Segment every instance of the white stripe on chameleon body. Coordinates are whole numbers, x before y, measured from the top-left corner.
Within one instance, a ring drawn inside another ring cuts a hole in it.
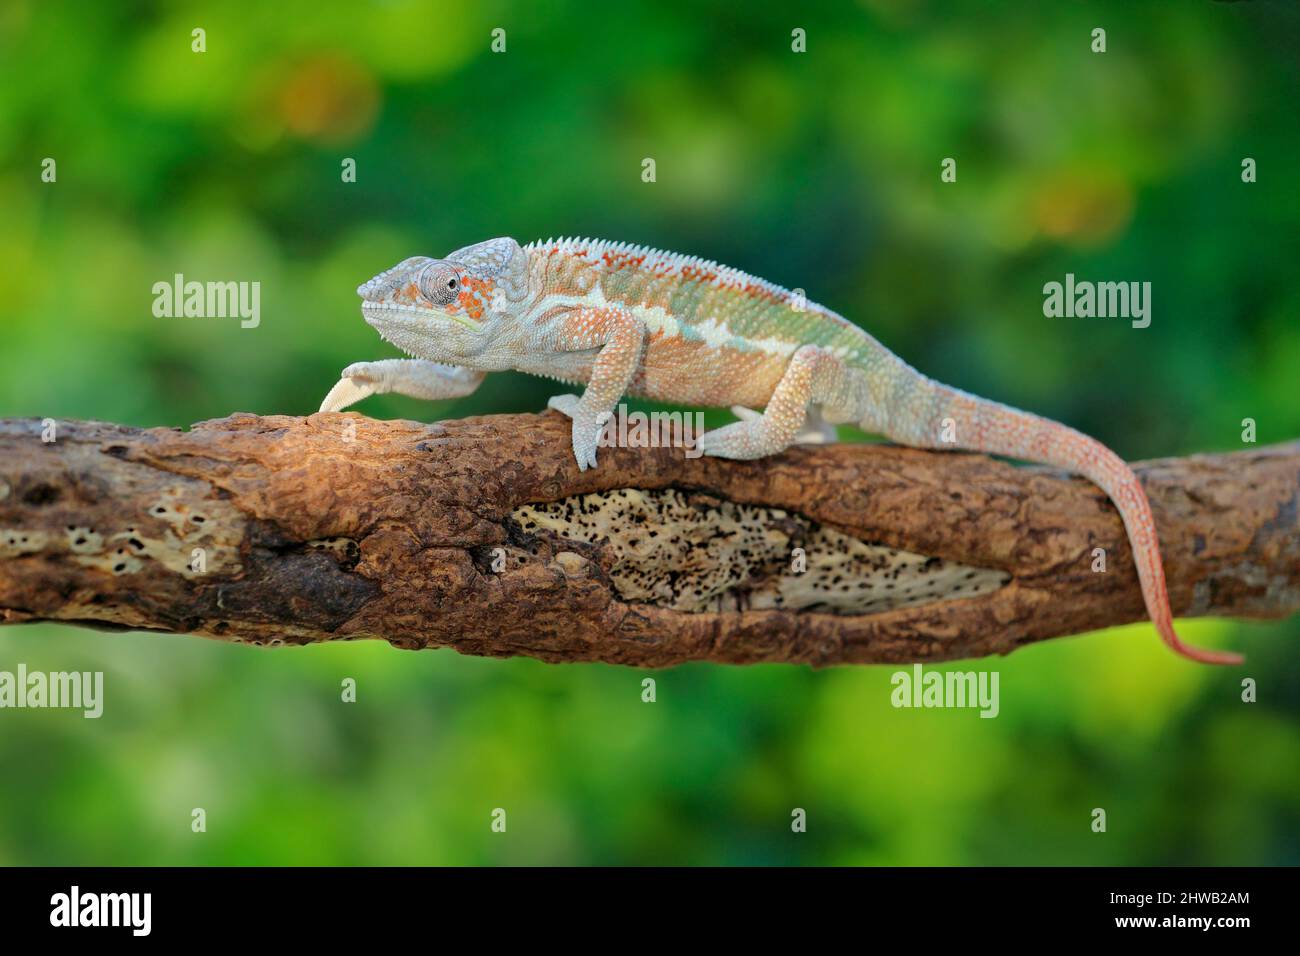
[[[608,298],[598,284],[586,295],[567,295],[552,293],[541,298],[531,311],[529,318],[534,320],[540,316],[558,309],[599,308],[618,308],[628,311],[645,325],[647,332],[692,341],[698,340],[713,348],[731,347],[741,351],[761,351],[772,355],[789,356],[799,347],[800,342],[771,337],[758,338],[734,336],[725,323],[715,318],[698,319],[689,325],[682,323],[663,307],[638,303],[630,304]],[[834,351],[842,358],[849,350],[841,348]]]
[[[705,283],[717,291],[763,293],[787,308],[793,317],[826,318],[835,327],[865,336],[863,330],[840,315],[781,286],[740,270],[705,259],[628,243],[582,238],[561,238],[531,243],[523,247],[524,252],[532,256],[572,256],[586,263],[600,265],[606,255],[618,258],[620,268],[628,268],[633,262],[637,271],[653,273],[665,280],[682,279]]]

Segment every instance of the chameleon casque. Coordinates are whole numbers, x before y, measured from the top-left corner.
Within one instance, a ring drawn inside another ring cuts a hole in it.
[[[610,414],[625,394],[686,405],[731,406],[740,421],[704,433],[699,440],[702,453],[741,460],[775,455],[794,443],[834,441],[836,424],[852,423],[896,442],[920,448],[976,450],[1068,469],[1093,480],[1114,502],[1126,527],[1149,616],[1166,644],[1182,656],[1209,663],[1240,663],[1239,655],[1185,646],[1175,632],[1153,517],[1145,492],[1127,463],[1101,443],[1065,425],[945,386],[921,374],[845,318],[776,285],[709,261],[629,244],[585,239],[561,239],[521,246],[512,238],[497,238],[455,251],[441,259],[413,256],[360,286],[363,317],[381,336],[413,357],[349,365],[320,407],[335,412],[373,394],[393,392],[430,400],[457,398],[473,393],[488,371],[516,370],[587,386],[581,397],[569,393],[551,398],[548,405],[572,418],[572,447],[579,469],[595,466],[598,439]]]

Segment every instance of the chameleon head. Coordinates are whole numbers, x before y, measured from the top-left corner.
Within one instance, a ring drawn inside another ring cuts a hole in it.
[[[516,241],[504,237],[461,249],[440,260],[420,256],[409,258],[358,287],[364,319],[385,339],[412,355],[441,361],[475,355],[487,348],[513,314],[513,307],[526,293],[526,255]]]

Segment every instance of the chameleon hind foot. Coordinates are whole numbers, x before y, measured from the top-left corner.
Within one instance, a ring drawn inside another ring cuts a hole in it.
[[[703,454],[718,457],[741,460],[750,460],[780,453],[793,442],[778,432],[786,429],[773,429],[773,420],[766,415],[738,405],[731,410],[742,420],[706,432],[698,438],[698,447]]]
[[[735,411],[742,420],[705,433],[698,442],[704,454],[735,459],[754,459],[779,453],[802,438],[822,442],[827,436],[821,416],[812,414],[812,406],[823,402],[831,379],[843,366],[820,347],[808,345],[797,349],[761,415],[745,407]]]
[[[836,426],[825,420],[817,406],[809,407],[805,423],[796,434],[791,444],[808,445],[831,444],[838,441],[838,432]],[[743,422],[754,421],[761,418],[763,413],[739,405],[730,407],[731,412]]]

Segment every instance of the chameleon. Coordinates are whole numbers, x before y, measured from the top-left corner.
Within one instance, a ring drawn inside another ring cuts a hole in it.
[[[409,257],[358,287],[363,318],[386,340],[412,357],[349,364],[319,409],[338,412],[370,395],[393,392],[433,401],[470,395],[491,371],[516,370],[586,387],[582,394],[557,394],[547,405],[570,417],[572,450],[580,471],[595,466],[599,438],[618,402],[627,394],[686,406],[730,406],[738,421],[707,431],[696,440],[702,454],[747,461],[777,454],[794,444],[835,441],[835,425],[849,423],[898,443],[918,448],[989,453],[1075,471],[1099,486],[1117,507],[1131,545],[1147,613],[1163,641],[1179,655],[1205,663],[1240,664],[1240,655],[1184,645],[1174,627],[1155,525],[1147,495],[1131,468],[1104,444],[1063,424],[946,386],[915,370],[860,327],[799,293],[708,260],[621,242],[566,237],[527,245],[505,236],[458,249],[442,258]]]

